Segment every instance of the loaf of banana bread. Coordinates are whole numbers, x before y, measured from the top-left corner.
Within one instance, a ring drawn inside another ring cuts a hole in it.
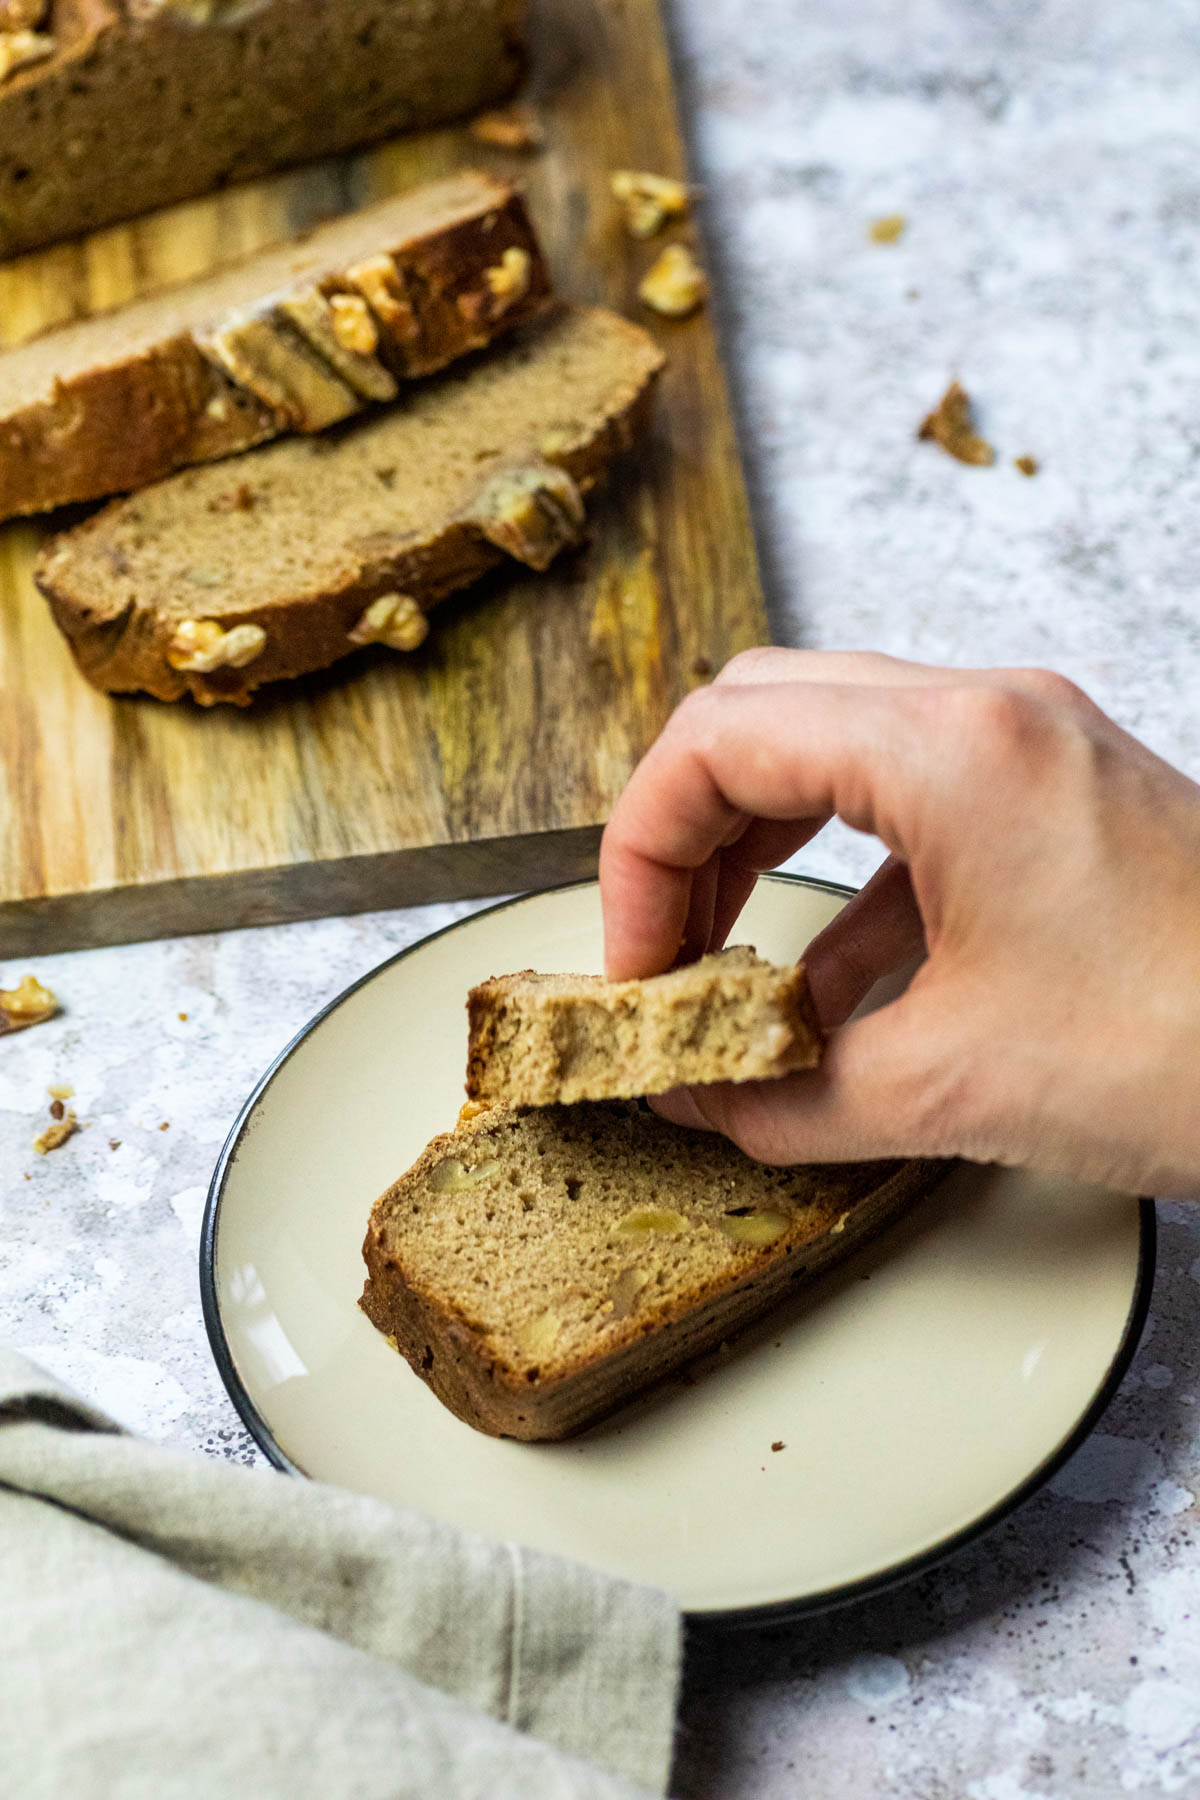
[[[513,88],[524,69],[524,0],[7,0],[0,17],[0,256],[71,236],[274,169],[452,119],[493,104]]]

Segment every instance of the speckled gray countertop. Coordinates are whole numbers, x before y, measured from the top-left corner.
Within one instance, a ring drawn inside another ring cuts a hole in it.
[[[1042,662],[1068,673],[1157,750],[1200,775],[1200,379],[1196,297],[1200,287],[1200,42],[1192,0],[857,0],[676,0],[675,25],[721,306],[780,642],[867,647],[958,663]],[[1154,1304],[1142,1350],[1096,1434],[1042,1496],[952,1562],[888,1595],[802,1625],[692,1642],[674,1789],[682,1796],[910,1800],[1095,1800],[1131,1794],[1200,1794],[1200,1350],[1200,1208],[1163,1204]],[[54,1024],[6,1042],[0,1055],[0,1288],[4,1335],[149,1436],[250,1462],[257,1456],[219,1386],[202,1328],[194,1260],[205,1188],[226,1129],[262,1067],[324,1001],[389,953],[469,908],[462,905],[48,958],[35,966],[69,1004]],[[963,467],[914,439],[914,428],[954,374],[969,388],[1000,458],[990,471]],[[50,1083],[68,1080],[89,1130],[46,1159],[29,1151]],[[842,833],[805,854],[807,870],[860,880],[874,860],[870,847]],[[869,243],[868,221],[898,211],[909,223],[899,244]],[[1032,481],[1011,466],[1020,453],[1042,464]]]

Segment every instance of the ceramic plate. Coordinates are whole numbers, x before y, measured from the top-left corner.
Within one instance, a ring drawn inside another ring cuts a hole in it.
[[[1094,1422],[1136,1348],[1153,1274],[1153,1210],[1133,1200],[1007,1170],[963,1168],[886,1236],[701,1369],[690,1385],[676,1380],[576,1440],[533,1446],[481,1436],[448,1413],[356,1308],[364,1273],[359,1251],[372,1201],[456,1115],[463,1093],[466,988],[491,974],[521,969],[600,971],[602,946],[598,889],[587,883],[520,899],[473,916],[388,961],[319,1014],[265,1075],[233,1129],[212,1182],[202,1247],[202,1288],[212,1347],[233,1400],[257,1441],[277,1465],[672,1590],[687,1611],[738,1620],[828,1604],[894,1580],[990,1523],[1040,1484]],[[735,935],[775,961],[794,959],[847,898],[831,886],[777,877],[761,880]]]

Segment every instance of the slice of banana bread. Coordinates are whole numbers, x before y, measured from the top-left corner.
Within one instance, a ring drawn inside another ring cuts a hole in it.
[[[7,256],[278,168],[461,116],[494,104],[514,87],[524,69],[524,0],[24,0],[18,29],[0,19],[0,255]]]
[[[470,170],[322,225],[300,241],[261,251],[234,266],[98,316],[51,331],[0,356],[0,519],[143,487],[187,465],[223,458],[287,431],[319,431],[375,402],[394,399],[402,382],[434,371],[501,335],[542,309],[550,289],[549,277],[522,199],[510,185]]]
[[[538,1105],[647,1095],[685,1084],[770,1078],[819,1064],[823,1041],[802,964],[774,967],[746,947],[733,947],[650,979],[613,982],[596,976],[523,973],[493,978],[470,991],[467,1093],[472,1099],[509,1104]]]
[[[621,1101],[532,1109],[482,1109],[434,1142],[373,1207],[364,1247],[368,1276],[360,1305],[446,1406],[469,1424],[491,1434],[532,1440],[561,1438],[577,1432],[766,1312],[778,1300],[873,1236],[943,1176],[946,1163],[892,1162],[775,1168],[753,1162],[720,1137],[676,1128],[634,1103]]]
[[[35,576],[86,677],[100,689],[245,704],[259,685],[327,666],[365,643],[412,651],[424,640],[428,609],[509,555],[538,570],[582,534],[585,494],[648,420],[650,392],[664,358],[641,328],[602,310],[562,308],[531,324],[487,356],[413,388],[403,404],[321,437],[280,439],[231,462],[187,470],[106,509],[45,547]]]

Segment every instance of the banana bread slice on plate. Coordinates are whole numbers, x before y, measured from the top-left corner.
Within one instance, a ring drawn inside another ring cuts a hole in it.
[[[471,1109],[453,1132],[434,1139],[412,1168],[375,1203],[364,1247],[368,1278],[360,1304],[451,1411],[482,1432],[529,1440],[562,1438],[579,1431],[762,1315],[781,1298],[873,1236],[943,1176],[946,1163],[904,1161],[781,1168],[755,1163],[722,1138],[674,1127],[631,1101],[559,1107]]]

